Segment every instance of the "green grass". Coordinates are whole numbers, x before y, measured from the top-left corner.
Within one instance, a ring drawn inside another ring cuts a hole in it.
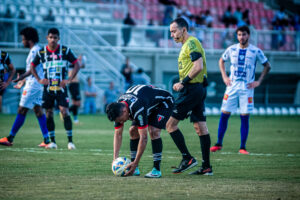
[[[178,165],[181,159],[179,152],[167,132],[162,131],[163,145],[162,178],[157,180],[145,179],[143,175],[152,169],[151,143],[148,141],[147,149],[144,154],[139,165],[143,176],[137,177],[115,177],[111,171],[111,166],[113,150],[113,124],[107,120],[105,116],[100,115],[92,116],[80,116],[81,125],[74,125],[74,139],[77,149],[73,151],[67,150],[67,140],[63,125],[58,116],[55,117],[58,150],[47,150],[36,147],[42,140],[40,129],[34,115],[29,113],[24,125],[16,136],[13,147],[0,146],[0,199],[26,199],[30,200],[39,199],[244,199],[299,199],[300,195],[300,122],[299,117],[267,117],[251,116],[250,121],[250,132],[247,145],[247,149],[253,154],[243,155],[238,154],[240,139],[239,133],[240,125],[240,119],[236,116],[231,117],[224,141],[223,151],[211,154],[211,162],[213,166],[214,176],[193,176],[187,175],[192,169],[182,174],[175,175],[171,173],[171,166]],[[201,160],[200,143],[190,123],[186,120],[180,124],[190,151],[199,161]],[[15,117],[14,115],[0,115],[0,137],[7,136]],[[210,117],[208,119],[208,125],[211,135],[213,145],[216,141],[219,117]],[[129,150],[128,121],[123,138],[123,143],[120,155],[129,157]]]

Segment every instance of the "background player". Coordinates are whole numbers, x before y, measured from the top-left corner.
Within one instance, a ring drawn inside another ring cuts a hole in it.
[[[170,25],[171,36],[176,43],[182,43],[182,47],[178,59],[178,63],[180,82],[174,84],[173,89],[179,92],[179,95],[175,102],[174,107],[175,107],[171,116],[167,123],[167,130],[170,134],[174,142],[181,153],[183,158],[178,168],[172,171],[176,174],[183,172],[197,165],[198,163],[195,158],[193,158],[189,152],[185,143],[184,137],[178,126],[179,121],[184,119],[190,116],[190,120],[193,124],[195,130],[199,137],[202,154],[202,166],[196,171],[189,174],[196,175],[214,175],[210,163],[210,153],[209,151],[211,142],[210,137],[206,123],[205,108],[204,102],[206,97],[206,90],[207,82],[206,78],[207,74],[205,53],[198,39],[188,34],[188,23],[182,18],[176,18]]]
[[[165,125],[172,111],[173,103],[173,98],[171,94],[164,90],[144,85],[136,85],[138,86],[133,86],[127,90],[125,94],[120,97],[118,101],[108,105],[106,111],[108,119],[115,122],[114,147],[114,159],[118,158],[122,142],[123,124],[128,120],[133,120],[132,124],[129,130],[130,138],[131,157],[132,161],[128,167],[130,170],[125,175],[125,176],[133,174],[139,162],[146,147],[147,141],[147,129],[151,138],[153,156],[154,166],[151,172],[147,173],[144,177],[149,178],[160,178],[161,176],[160,165],[162,153],[162,140],[160,136],[161,130],[165,128]]]
[[[46,117],[41,107],[42,103],[43,87],[31,73],[30,70],[30,65],[40,48],[41,47],[37,44],[39,40],[37,30],[31,27],[28,27],[19,32],[22,37],[22,42],[25,48],[29,48],[30,50],[26,60],[26,72],[15,79],[14,82],[19,82],[13,88],[19,89],[26,83],[22,94],[21,99],[19,104],[18,113],[9,135],[7,137],[0,139],[0,144],[11,146],[14,138],[18,131],[24,123],[27,113],[29,109],[33,109],[35,113],[37,118],[43,135],[44,141],[38,146],[45,147],[50,143],[46,121]],[[43,77],[43,70],[42,65],[38,65],[36,68],[39,78]],[[26,77],[26,82],[24,79]]]
[[[77,74],[73,80],[72,80],[68,86],[69,91],[71,95],[72,102],[72,106],[68,109],[73,113],[73,121],[76,125],[77,124],[79,123],[78,116],[78,109],[79,109],[81,105],[80,86],[79,80]],[[80,66],[80,68],[84,68],[85,66],[85,60],[81,54],[78,58],[78,62]],[[70,77],[74,68],[74,64],[69,67],[73,70],[69,70],[68,74],[69,74]]]
[[[15,69],[12,63],[8,53],[0,50],[0,114],[2,111],[2,97],[6,88],[9,86],[10,82],[11,82],[16,70]],[[9,71],[9,75],[7,81],[5,78],[5,74],[8,73]]]
[[[218,134],[218,141],[210,150],[214,152],[222,149],[223,140],[227,127],[228,121],[231,113],[237,110],[238,102],[240,106],[241,130],[241,141],[239,153],[244,154],[250,154],[246,149],[246,145],[249,129],[249,113],[254,109],[254,88],[259,86],[266,75],[270,70],[270,65],[267,59],[259,48],[253,45],[249,44],[250,32],[249,28],[246,26],[241,26],[236,31],[239,43],[231,46],[226,49],[219,61],[219,66],[226,89],[221,109],[222,111],[219,123]],[[255,69],[257,60],[259,60],[264,67],[259,79],[255,82]],[[227,76],[224,63],[229,59],[231,63],[230,70],[230,77]]]
[[[71,50],[68,47],[58,44],[59,39],[59,33],[58,29],[54,28],[50,28],[47,35],[48,45],[43,47],[38,53],[31,64],[31,70],[33,74],[40,84],[44,85],[43,100],[43,106],[46,110],[47,123],[47,127],[49,132],[51,141],[52,141],[51,145],[48,145],[48,148],[57,148],[55,137],[55,126],[53,116],[53,109],[55,100],[63,116],[64,125],[68,138],[68,149],[75,149],[72,139],[72,122],[70,117],[68,108],[69,104],[69,100],[66,88],[66,86],[76,75],[80,67],[77,61],[78,61]],[[40,78],[37,74],[36,68],[41,62],[44,70],[44,77]],[[73,72],[67,80],[68,66],[69,61],[74,67]]]

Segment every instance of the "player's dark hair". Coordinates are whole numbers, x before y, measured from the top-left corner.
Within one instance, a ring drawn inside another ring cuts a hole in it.
[[[238,27],[236,30],[236,33],[238,33],[238,31],[244,32],[248,32],[246,33],[250,34],[250,30],[248,26],[240,26],[242,27]]]
[[[55,34],[59,36],[59,30],[56,28],[50,28],[48,31],[48,36],[51,32],[51,34],[55,35]]]
[[[181,29],[185,27],[187,31],[189,30],[189,26],[185,19],[180,17],[178,18],[177,18],[170,23],[170,24],[175,23],[177,23],[178,27]]]
[[[35,43],[39,42],[39,38],[38,33],[36,29],[32,27],[27,27],[25,28],[20,31],[20,35],[23,35],[24,36],[26,40],[30,40],[34,43]]]
[[[106,111],[107,116],[110,121],[115,121],[117,117],[119,117],[122,113],[122,109],[125,105],[122,103],[114,102],[112,103],[111,103],[107,106]]]

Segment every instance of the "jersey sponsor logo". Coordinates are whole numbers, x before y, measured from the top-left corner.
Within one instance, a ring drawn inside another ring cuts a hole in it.
[[[229,96],[228,94],[225,94],[223,98],[223,99],[227,101]]]
[[[158,122],[159,122],[165,118],[163,115],[157,115],[157,118]]]
[[[27,93],[27,91],[25,89],[22,94],[24,97]]]
[[[253,103],[253,97],[248,97],[248,102],[249,104]]]

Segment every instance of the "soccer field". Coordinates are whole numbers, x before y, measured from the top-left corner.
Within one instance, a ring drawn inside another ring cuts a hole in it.
[[[272,117],[250,116],[250,131],[247,146],[247,150],[252,154],[248,155],[238,154],[240,139],[239,131],[240,127],[240,120],[238,116],[231,117],[226,135],[224,139],[224,147],[221,152],[211,153],[211,161],[215,176],[191,176],[187,174],[196,168],[177,175],[171,173],[171,167],[180,163],[181,156],[175,145],[166,131],[162,131],[163,146],[162,179],[147,179],[142,176],[152,169],[152,154],[150,138],[139,166],[141,171],[141,177],[116,177],[112,174],[111,167],[113,148],[113,124],[102,115],[88,116],[80,116],[81,125],[73,125],[74,133],[74,139],[77,149],[72,151],[67,150],[67,138],[63,127],[63,123],[59,120],[59,116],[55,116],[58,150],[48,150],[36,147],[43,139],[36,119],[33,114],[29,114],[24,125],[15,138],[13,147],[0,146],[0,199],[26,199],[30,200],[39,199],[265,199],[300,199],[300,117]],[[199,138],[194,132],[191,124],[186,120],[180,125],[191,153],[200,161],[201,155]],[[0,115],[0,137],[7,136],[14,120],[15,115]],[[212,140],[212,146],[217,140],[218,116],[209,116],[207,120]],[[129,142],[128,127],[123,135],[123,143],[120,154],[129,158]]]

